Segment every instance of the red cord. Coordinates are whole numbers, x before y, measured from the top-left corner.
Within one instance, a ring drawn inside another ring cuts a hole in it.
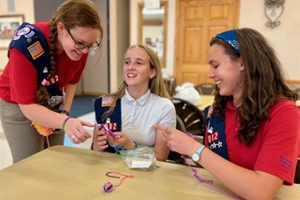
[[[113,178],[118,178],[118,179],[122,177],[119,177],[122,176],[124,177],[120,180],[119,184],[113,186],[116,187],[117,187],[121,185],[125,179],[130,178],[134,178],[134,176],[132,175],[128,175],[117,172],[108,172],[107,171],[106,176]],[[115,175],[113,174],[119,175],[120,175],[120,176],[113,176]]]

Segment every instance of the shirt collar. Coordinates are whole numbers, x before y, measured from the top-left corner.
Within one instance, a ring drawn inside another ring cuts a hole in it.
[[[131,96],[127,89],[127,87],[125,91],[125,96],[128,102],[137,102],[138,105],[141,106],[145,105],[151,94],[150,90],[148,88],[148,91],[138,99],[136,100]]]
[[[237,111],[237,109],[234,105],[232,100],[229,100],[227,103],[226,109],[229,110]]]

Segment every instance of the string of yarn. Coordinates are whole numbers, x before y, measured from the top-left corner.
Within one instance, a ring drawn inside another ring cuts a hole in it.
[[[103,188],[103,192],[109,193],[110,192],[116,187],[118,187],[122,184],[124,180],[130,178],[134,178],[134,176],[132,175],[128,175],[117,172],[107,172],[106,175],[107,176],[111,178],[115,178],[120,179],[119,183],[116,185],[114,185],[110,182],[108,182],[104,184],[102,190]]]

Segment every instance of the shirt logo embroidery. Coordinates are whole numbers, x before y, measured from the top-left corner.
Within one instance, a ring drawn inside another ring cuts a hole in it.
[[[208,134],[208,145],[210,149],[220,148],[223,147],[223,142],[219,141],[220,140],[219,133],[218,131],[213,132],[212,129],[210,129],[207,131],[211,134]]]
[[[278,160],[279,160],[280,165],[287,171],[289,171],[291,168],[292,164],[290,160],[283,156],[280,156]]]

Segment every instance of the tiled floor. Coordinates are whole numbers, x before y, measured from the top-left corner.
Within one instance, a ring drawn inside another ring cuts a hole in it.
[[[9,166],[12,164],[12,159],[10,150],[2,128],[1,123],[0,124],[0,170]],[[89,149],[91,145],[91,138],[85,141],[84,143],[76,145],[70,142],[66,136],[65,138],[64,145],[66,146],[70,146],[74,147],[81,148]],[[95,121],[95,116],[94,112],[93,112],[86,114],[79,117],[78,118],[94,123]],[[93,132],[93,128],[88,127],[87,129],[90,134],[94,133]]]

